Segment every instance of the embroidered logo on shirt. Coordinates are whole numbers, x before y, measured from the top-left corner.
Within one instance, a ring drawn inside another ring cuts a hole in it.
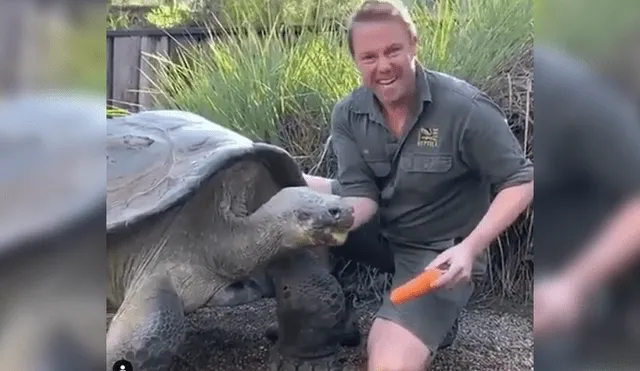
[[[420,128],[418,135],[418,140],[417,145],[421,147],[430,147],[434,148],[438,146],[438,128]]]

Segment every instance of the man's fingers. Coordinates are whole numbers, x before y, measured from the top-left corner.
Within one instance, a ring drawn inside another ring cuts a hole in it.
[[[446,264],[448,263],[449,257],[446,253],[442,253],[435,258],[425,269],[426,270],[424,271],[438,268],[439,269],[444,269]]]
[[[441,259],[438,257],[437,258],[433,260],[430,264],[426,266],[424,270],[426,271],[437,268],[441,265],[442,265]]]
[[[434,283],[434,288],[439,288],[447,285],[452,282],[452,281],[459,273],[461,269],[455,267],[451,267],[443,273]]]
[[[460,281],[464,279],[464,270],[462,269],[460,269],[456,275],[450,279],[446,286],[447,289],[453,289]]]
[[[465,269],[461,274],[461,280],[465,281],[466,282],[470,282],[472,278],[472,272]]]

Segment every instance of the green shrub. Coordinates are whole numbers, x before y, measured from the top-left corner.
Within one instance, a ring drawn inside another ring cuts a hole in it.
[[[214,40],[203,47],[185,48],[178,61],[162,59],[157,82],[159,102],[165,107],[194,112],[257,140],[265,140],[283,146],[299,159],[304,171],[308,171],[319,159],[323,143],[328,133],[330,111],[337,101],[359,85],[359,77],[347,49],[344,29],[336,29],[336,23],[328,20],[317,20],[315,7],[297,11],[314,20],[314,30],[302,30],[296,37],[282,37],[281,32],[288,30],[285,20],[289,13],[284,9],[267,17],[265,23],[271,25],[265,35],[260,35],[258,26],[251,22],[260,6],[255,0],[233,10],[238,27],[246,31],[244,35]],[[513,111],[513,100],[503,101],[495,94],[512,95],[513,72],[511,69],[532,45],[532,0],[503,0],[469,1],[465,8],[459,8],[453,0],[442,0],[433,11],[418,5],[411,7],[420,37],[419,60],[428,68],[446,72],[467,80],[488,91],[505,106],[515,130],[519,130],[519,137],[524,138],[531,135],[523,135],[524,115],[530,115],[530,110]],[[511,231],[517,234],[515,239],[506,234],[498,248],[489,285],[491,290],[499,290],[508,296],[521,295],[523,287],[516,285],[529,270],[524,258],[530,248],[530,227],[533,218],[528,216]],[[322,175],[329,176],[332,168],[321,168]],[[517,239],[519,246],[504,246],[505,241],[511,244]],[[526,296],[531,280],[523,283]],[[350,8],[344,8],[341,18],[345,19]]]
[[[123,29],[128,27],[131,23],[131,17],[128,12],[121,11],[115,12],[111,11],[107,13],[107,29]]]
[[[310,115],[319,127],[327,127],[328,112],[337,99],[347,94],[358,85],[359,79],[344,42],[344,34],[328,31],[335,25],[330,22],[318,23],[316,30],[304,31],[294,40],[283,40],[279,35],[283,27],[278,21],[278,13],[266,37],[258,35],[259,26],[248,26],[248,35],[222,42],[215,40],[208,47],[185,51],[186,67],[180,61],[166,63],[157,82],[164,93],[172,96],[166,104],[200,113],[254,138],[261,138],[267,133],[271,136],[276,134],[277,128],[286,118]],[[531,0],[493,0],[474,3],[465,13],[445,0],[441,3],[450,5],[431,13],[422,7],[414,7],[413,15],[419,29],[420,41],[419,59],[428,67],[450,73],[473,82],[483,88],[488,88],[497,69],[531,42],[532,23],[531,16]]]
[[[304,22],[314,23],[320,20],[333,20],[340,19],[358,4],[361,0],[272,0],[268,1],[262,0],[245,0],[241,2],[232,0],[212,0],[218,5],[220,21],[223,25],[260,25],[271,24],[276,21],[283,24],[298,25]]]
[[[179,26],[185,24],[190,18],[191,12],[187,4],[180,3],[169,5],[161,5],[149,11],[146,16],[146,19],[149,23],[154,25],[159,28],[170,28]]]

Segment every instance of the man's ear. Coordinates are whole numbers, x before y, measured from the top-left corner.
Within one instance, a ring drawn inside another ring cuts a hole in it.
[[[415,57],[417,54],[418,38],[416,35],[412,35],[410,40],[410,48],[411,52]]]

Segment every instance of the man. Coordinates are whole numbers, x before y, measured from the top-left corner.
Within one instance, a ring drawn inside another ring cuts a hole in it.
[[[638,266],[640,259],[640,129],[637,110],[631,99],[614,86],[612,81],[601,76],[578,60],[551,48],[537,47],[535,53],[537,173],[536,197],[536,269],[534,303],[534,334],[536,342],[535,362],[536,370],[564,370],[583,369],[577,362],[578,321],[593,307],[589,302],[606,284],[614,281],[624,272]],[[601,351],[611,344],[597,344]]]
[[[394,273],[393,286],[397,287],[420,273],[428,266],[449,267],[437,285],[443,289],[406,304],[395,306],[386,299],[376,315],[368,339],[368,371],[425,371],[472,294],[471,275],[483,271],[486,261],[485,250],[495,238],[509,226],[533,199],[533,169],[509,128],[502,112],[487,96],[467,83],[447,75],[426,70],[416,61],[417,32],[406,8],[397,3],[386,1],[366,1],[353,13],[348,34],[351,55],[362,77],[363,85],[335,105],[332,114],[332,145],[338,160],[337,181],[306,175],[310,188],[337,193],[349,200],[355,208],[355,221],[350,238],[379,215],[381,238],[393,251]],[[490,206],[490,190],[493,185],[499,192]],[[473,269],[476,262],[482,267]]]

